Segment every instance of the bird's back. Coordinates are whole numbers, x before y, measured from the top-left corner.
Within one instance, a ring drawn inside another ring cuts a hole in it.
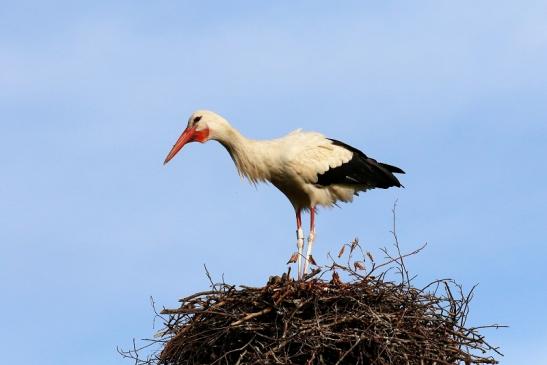
[[[343,164],[351,160],[353,153],[350,151],[334,144],[328,139],[320,133],[297,130],[278,140],[282,143],[280,147],[282,163],[285,167],[296,173],[307,183],[317,184],[318,175]]]
[[[402,187],[399,181],[393,173],[405,173],[401,168],[377,161],[356,148],[337,140],[327,138],[318,132],[307,132],[297,129],[279,140],[281,155],[285,168],[298,175],[305,183],[312,184],[319,188],[324,187],[341,186],[352,187],[356,191],[377,188]]]

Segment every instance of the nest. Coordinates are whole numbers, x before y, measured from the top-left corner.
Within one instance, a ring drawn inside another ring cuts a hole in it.
[[[339,258],[348,247],[349,259],[342,265],[333,260],[328,267],[317,267],[301,281],[290,279],[290,272],[270,278],[264,287],[256,288],[211,282],[211,290],[194,294],[180,300],[181,306],[175,309],[165,309],[159,314],[164,322],[164,329],[159,332],[157,337],[145,346],[160,346],[143,360],[137,355],[144,350],[136,348],[121,353],[135,360],[135,364],[179,365],[188,364],[411,364],[497,364],[493,356],[499,353],[498,349],[487,343],[480,331],[487,327],[501,327],[497,325],[474,327],[465,325],[473,290],[465,294],[460,285],[451,280],[437,280],[423,288],[413,287],[403,258],[418,252],[402,255],[396,242],[396,255],[391,255],[385,249],[386,259],[382,264],[376,264],[371,254],[364,251],[355,239],[341,248]],[[352,259],[357,252],[362,256],[361,260]],[[398,280],[389,280],[393,273]]]

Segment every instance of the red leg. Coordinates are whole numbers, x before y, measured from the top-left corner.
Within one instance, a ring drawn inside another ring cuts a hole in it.
[[[307,269],[309,264],[315,237],[315,207],[311,207],[310,212],[310,234],[309,232],[307,251],[305,259],[304,270],[303,274],[307,273]]]
[[[302,259],[303,253],[304,239],[304,235],[303,231],[301,227],[302,224],[301,219],[301,210],[299,207],[296,211],[297,231],[297,240],[298,256],[297,260],[298,270],[298,279],[301,279],[302,273]]]

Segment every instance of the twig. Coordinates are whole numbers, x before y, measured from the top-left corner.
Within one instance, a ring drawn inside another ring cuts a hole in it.
[[[258,312],[248,314],[243,318],[231,324],[231,326],[236,326],[253,318],[255,318],[271,312],[272,308],[270,307],[271,308],[266,308]]]

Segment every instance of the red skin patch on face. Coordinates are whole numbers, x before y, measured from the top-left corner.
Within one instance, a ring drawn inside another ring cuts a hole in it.
[[[202,143],[206,141],[207,141],[209,134],[209,129],[207,128],[204,129],[199,131],[194,131],[192,135],[192,141],[196,141]]]

